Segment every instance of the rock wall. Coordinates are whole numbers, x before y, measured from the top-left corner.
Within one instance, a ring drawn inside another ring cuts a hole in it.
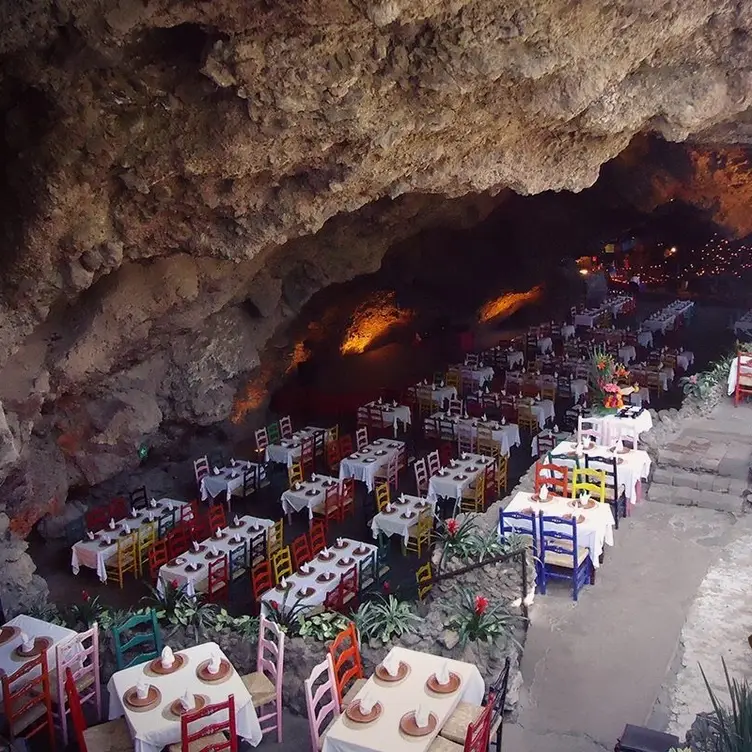
[[[0,220],[6,242],[0,288],[0,476],[10,513],[65,497],[69,486],[95,483],[135,464],[139,445],[159,446],[189,424],[210,424],[229,415],[236,386],[258,365],[266,342],[317,289],[376,268],[387,247],[426,226],[475,222],[505,188],[526,194],[549,190],[580,190],[594,182],[602,163],[618,154],[637,132],[656,132],[667,138],[745,143],[752,82],[749,53],[752,8],[734,0],[668,0],[657,9],[654,3],[546,0],[500,4],[486,0],[327,0],[176,3],[134,0],[31,1],[5,4],[0,13],[0,110],[3,120]]]

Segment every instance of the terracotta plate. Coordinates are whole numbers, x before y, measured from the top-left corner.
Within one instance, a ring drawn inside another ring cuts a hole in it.
[[[175,716],[179,717],[189,711],[184,708],[180,699],[177,699],[171,703],[169,708],[171,713]],[[201,695],[193,694],[194,703],[194,707],[189,710],[191,711],[199,710],[205,706],[207,701],[205,697]]]
[[[398,672],[396,676],[393,676],[386,671],[382,664],[377,665],[375,669],[375,675],[380,680],[387,683],[394,683],[402,680],[408,675],[410,668],[407,663],[400,661]]]
[[[138,712],[146,712],[157,706],[161,700],[161,691],[156,687],[150,684],[147,697],[142,699],[138,697],[136,686],[132,687],[125,692],[123,698],[123,702],[130,710]]]
[[[32,649],[28,652],[24,650],[22,645],[18,645],[15,650],[15,652],[19,657],[28,658],[36,656],[48,650],[53,643],[52,639],[48,637],[35,637]]]
[[[568,506],[573,508],[592,509],[596,507],[597,502],[591,499],[588,499],[584,506],[580,506],[578,507],[577,503],[573,500],[568,502]]]
[[[306,598],[311,596],[315,594],[315,589],[311,587],[308,587],[297,590],[296,595],[300,598]]]
[[[342,558],[344,559],[340,559],[337,563],[337,566],[345,568],[353,566],[355,562],[352,558],[346,559]]]
[[[221,659],[220,664],[220,668],[217,674],[212,674],[207,670],[211,660],[206,660],[199,664],[197,668],[196,673],[199,679],[208,683],[216,683],[222,681],[230,676],[233,670],[231,665],[226,659]]]
[[[186,661],[185,656],[179,653],[175,653],[174,656],[175,660],[170,668],[165,668],[162,664],[161,657],[151,661],[149,665],[149,669],[156,674],[161,675],[168,675],[174,673],[182,668]]]
[[[578,524],[584,523],[585,519],[586,519],[584,515],[580,514],[581,515],[578,515],[576,520]],[[564,519],[569,520],[573,519],[573,515],[569,513],[566,514],[562,515],[563,520]]]
[[[360,709],[360,700],[355,700],[349,704],[345,712],[347,718],[357,723],[369,723],[377,719],[381,714],[383,710],[381,703],[377,702],[373,705],[371,711],[367,714],[362,713]]]
[[[316,577],[316,581],[322,583],[326,583],[331,581],[335,577],[334,573],[328,572],[330,573],[324,573],[320,574]]]
[[[4,644],[20,634],[20,628],[13,626],[3,626],[0,630],[0,644]]]
[[[337,549],[342,550],[348,548],[349,544],[347,541],[342,541],[342,543],[336,543],[333,547]]]
[[[461,682],[461,677],[457,674],[453,672],[449,672],[449,682],[446,684],[441,684],[439,683],[435,674],[430,675],[426,683],[426,687],[431,691],[440,694],[451,694],[459,689]]]
[[[425,736],[431,734],[436,728],[438,721],[437,717],[433,712],[429,713],[428,724],[422,728],[418,727],[415,721],[415,712],[411,711],[400,718],[400,730],[408,736],[417,737]]]

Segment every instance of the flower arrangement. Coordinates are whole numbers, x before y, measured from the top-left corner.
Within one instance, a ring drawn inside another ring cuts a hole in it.
[[[589,389],[595,411],[606,412],[618,410],[624,407],[624,397],[633,392],[637,391],[637,385],[629,386],[630,374],[624,365],[617,362],[614,357],[602,347],[593,347],[591,358],[591,367],[589,377]]]
[[[514,623],[522,618],[509,613],[502,604],[491,604],[488,598],[480,594],[474,594],[468,590],[463,590],[459,613],[450,620],[448,627],[457,631],[461,644],[478,641],[492,643],[499,637],[504,635],[510,637]]]

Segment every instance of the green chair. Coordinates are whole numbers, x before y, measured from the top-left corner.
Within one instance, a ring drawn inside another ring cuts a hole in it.
[[[115,651],[117,669],[120,670],[149,661],[161,655],[162,649],[162,641],[161,632],[158,626],[155,609],[150,609],[148,613],[134,615],[120,625],[111,628]],[[146,631],[139,631],[124,642],[125,633],[134,631],[140,627],[147,627]],[[139,648],[136,654],[127,663],[125,653],[135,648]]]
[[[279,423],[275,421],[267,426],[267,435],[269,442],[275,444],[280,442],[281,438],[281,433]]]

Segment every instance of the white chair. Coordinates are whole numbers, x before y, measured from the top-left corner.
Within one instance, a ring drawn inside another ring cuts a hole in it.
[[[194,473],[197,486],[200,491],[201,485],[201,481],[203,477],[210,474],[210,468],[207,456],[203,456],[194,461]]]
[[[414,463],[414,471],[416,483],[416,487],[418,495],[422,495],[427,493],[429,479],[426,461],[424,457]]]
[[[304,682],[306,701],[312,752],[316,752],[322,748],[325,735],[331,726],[335,723],[339,716],[339,703],[336,686],[336,682],[331,655],[327,653],[325,660],[313,668],[309,677]],[[324,680],[319,682],[323,675]]]
[[[440,458],[438,450],[435,450],[427,455],[427,460],[428,474],[431,476],[436,474],[441,469],[441,465]]]
[[[631,419],[627,418],[620,421],[611,439],[612,443],[620,439],[625,448],[634,449],[638,449],[639,433],[635,425],[631,424]]]
[[[468,353],[465,357],[465,365],[469,367],[476,368],[479,363],[479,355],[476,353]]]
[[[288,439],[292,437],[293,430],[292,429],[292,424],[290,416],[284,416],[279,419],[280,434],[282,438]]]
[[[602,446],[606,443],[604,419],[600,418],[586,417],[578,416],[577,437],[578,443],[582,443],[586,440]]]
[[[368,431],[366,426],[356,429],[356,442],[357,450],[361,450],[365,448],[369,443],[368,438]]]

